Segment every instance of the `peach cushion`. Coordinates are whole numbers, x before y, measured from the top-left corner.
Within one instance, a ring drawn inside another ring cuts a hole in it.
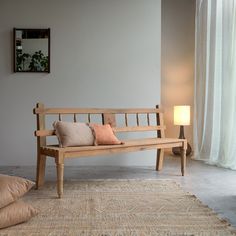
[[[37,214],[38,214],[38,210],[34,208],[30,205],[21,201],[16,201],[0,209],[0,229],[3,228],[18,224],[29,220],[29,219]]]
[[[117,138],[114,134],[114,133],[110,125],[108,124],[103,125],[97,124],[90,124],[90,126],[93,130],[95,138],[95,145],[112,145],[121,144],[123,143],[119,140]]]
[[[86,146],[93,145],[94,143],[94,137],[92,132],[89,126],[85,123],[80,123],[59,121],[55,121],[53,125],[57,135],[60,147],[79,146]]]
[[[0,208],[1,208],[13,202],[30,190],[35,183],[29,180],[19,177],[4,175],[0,174]]]

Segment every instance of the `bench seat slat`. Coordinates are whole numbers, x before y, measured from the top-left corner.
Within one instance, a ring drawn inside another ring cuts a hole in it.
[[[128,140],[124,140],[124,144],[118,145],[108,145],[90,146],[70,147],[68,147],[62,148],[57,145],[50,145],[41,147],[42,151],[43,150],[49,149],[47,150],[61,151],[65,153],[68,152],[87,151],[105,150],[121,148],[121,149],[125,147],[137,147],[141,146],[160,145],[164,145],[171,144],[172,146],[176,144],[176,146],[182,146],[184,141],[186,140],[182,139],[162,138],[146,138],[144,139],[138,139]]]

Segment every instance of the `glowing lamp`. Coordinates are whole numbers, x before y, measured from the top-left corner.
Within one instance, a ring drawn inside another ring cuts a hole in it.
[[[190,125],[190,106],[174,106],[174,125],[179,125],[181,126]]]
[[[184,130],[184,126],[190,125],[190,106],[186,105],[182,105],[184,106],[174,106],[174,125],[179,125],[180,127],[179,139],[185,139]],[[180,147],[176,147],[172,148],[173,155],[180,155],[181,153],[181,148]],[[187,147],[186,154],[187,156],[191,154],[192,150],[188,142]]]

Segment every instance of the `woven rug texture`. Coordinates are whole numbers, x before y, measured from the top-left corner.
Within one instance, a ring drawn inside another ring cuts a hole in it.
[[[11,227],[0,231],[0,236],[81,236],[154,236],[158,235],[169,236],[221,236],[236,235],[234,229],[224,220],[219,219],[215,213],[209,208],[201,203],[195,196],[182,190],[180,186],[171,180],[96,180],[94,181],[73,181],[65,182],[64,187],[64,195],[62,199],[56,199],[56,188],[55,183],[46,183],[41,190],[32,190],[22,199],[40,210],[39,214],[28,222]]]

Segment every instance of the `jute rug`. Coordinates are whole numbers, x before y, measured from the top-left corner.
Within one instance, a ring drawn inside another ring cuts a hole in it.
[[[206,236],[221,236],[236,235],[235,231],[231,228],[227,222],[219,219],[215,213],[210,209],[202,204],[196,197],[183,191],[174,181],[168,180],[103,180],[99,181],[76,181],[66,182],[64,188],[65,190],[63,199],[56,199],[55,183],[48,183],[40,191],[33,190],[23,199],[41,210],[40,214],[28,222],[4,230],[0,230],[0,235],[9,236],[17,235],[32,236],[77,236],[81,235],[86,236],[144,236],[149,235],[154,236],[158,235],[193,236],[197,235]]]

